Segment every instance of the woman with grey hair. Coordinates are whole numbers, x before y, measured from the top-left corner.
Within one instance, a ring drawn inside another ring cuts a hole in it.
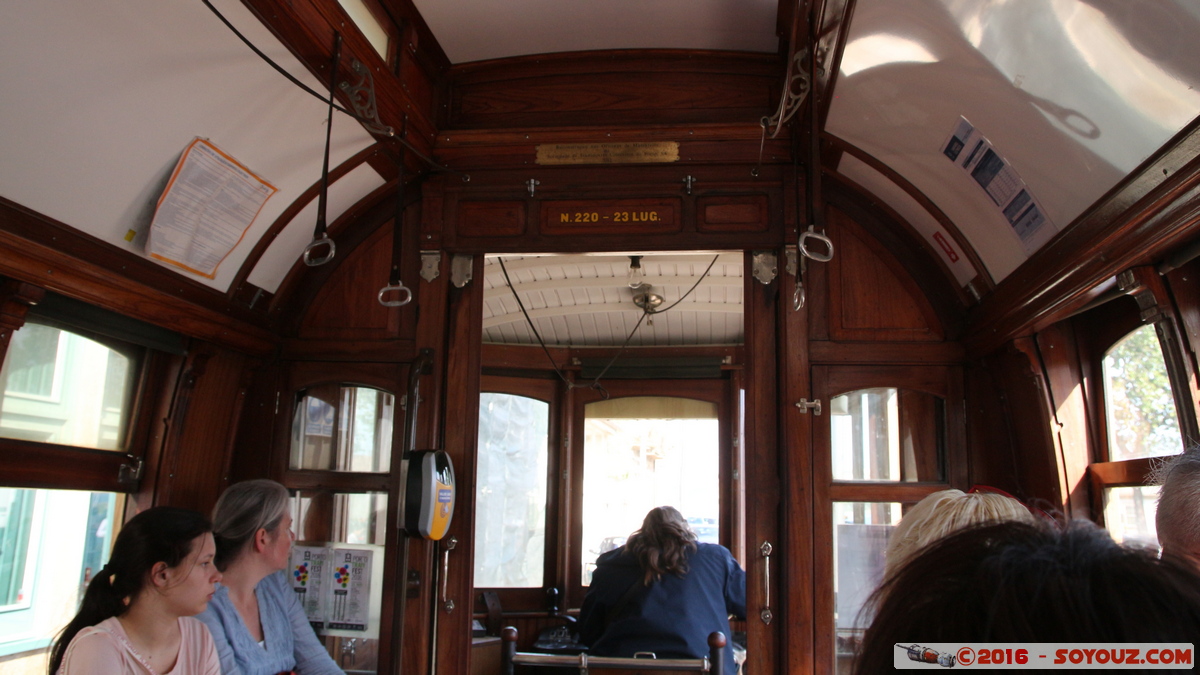
[[[1176,558],[1200,572],[1200,445],[1195,445],[1176,457],[1171,458],[1154,471],[1154,481],[1161,484],[1156,514],[1156,528],[1163,556]]]
[[[224,675],[272,675],[288,672],[304,675],[343,675],[314,633],[302,608],[283,571],[288,566],[293,536],[288,492],[285,487],[271,480],[252,480],[232,485],[219,499],[213,513],[213,528],[217,551],[215,561],[224,576],[206,611],[197,617],[207,625],[214,638]]]

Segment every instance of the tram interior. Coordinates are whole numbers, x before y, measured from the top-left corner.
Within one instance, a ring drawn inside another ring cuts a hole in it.
[[[291,490],[297,553],[355,551],[371,560],[361,617],[320,637],[346,673],[498,674],[501,625],[518,627],[521,650],[575,620],[598,555],[621,545],[650,506],[677,505],[701,541],[724,544],[747,572],[747,619],[733,624],[751,674],[848,672],[891,530],[910,506],[939,489],[989,485],[1065,518],[1094,520],[1124,544],[1155,547],[1153,465],[1199,440],[1200,229],[1200,6],[1189,0],[1019,2],[936,0],[606,0],[190,0],[9,3],[0,35],[0,385],[0,672],[45,673],[48,649],[129,516],[157,504],[210,511],[224,488],[243,479],[273,478]],[[447,533],[434,539],[405,530],[409,475],[428,450],[444,451],[454,465],[456,497]]]

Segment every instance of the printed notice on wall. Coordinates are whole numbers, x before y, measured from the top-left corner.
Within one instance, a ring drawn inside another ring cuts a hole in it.
[[[148,256],[210,279],[214,278],[219,265],[238,244],[268,199],[278,190],[205,139],[196,138],[184,151],[159,199],[151,225],[146,247]]]
[[[995,149],[989,141],[964,116],[960,118],[954,129],[942,147],[942,153],[973,179],[996,206],[1020,240],[1027,255],[1031,254],[1052,238],[1057,230],[1048,219],[1044,210],[1014,169]]]
[[[291,557],[291,583],[310,623],[319,634],[324,627],[325,621],[324,604],[325,576],[329,561],[330,549],[322,547],[294,546]]]
[[[322,545],[296,545],[291,554],[291,583],[310,623],[318,634],[374,638],[378,636],[381,596],[383,547],[364,544],[329,543]]]

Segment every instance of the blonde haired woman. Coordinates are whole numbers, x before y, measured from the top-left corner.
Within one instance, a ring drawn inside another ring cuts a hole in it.
[[[973,491],[966,493],[954,488],[933,493],[921,500],[906,513],[890,537],[886,551],[884,579],[889,578],[911,558],[931,544],[952,533],[974,526],[1009,521],[1017,521],[1031,524],[1035,522],[1031,513],[1022,503],[1010,496],[993,491]]]

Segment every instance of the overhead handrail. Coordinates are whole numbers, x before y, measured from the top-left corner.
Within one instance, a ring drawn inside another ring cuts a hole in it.
[[[337,83],[341,46],[341,35],[335,32],[333,55],[329,88],[329,105],[328,109],[321,181],[313,240],[304,250],[302,258],[305,264],[311,267],[322,265],[332,260],[336,253],[336,244],[328,237],[326,219],[329,176],[329,160],[334,103],[334,93]],[[314,257],[313,252],[324,246],[328,247],[327,255]]]
[[[393,222],[392,253],[389,281],[378,293],[378,301],[385,307],[399,307],[409,304],[413,298],[413,291],[404,285],[401,279],[401,273],[403,216],[405,205],[405,153],[402,147],[398,162],[398,172],[395,211]],[[398,294],[397,298],[390,300],[384,300],[385,296],[394,291]]]

